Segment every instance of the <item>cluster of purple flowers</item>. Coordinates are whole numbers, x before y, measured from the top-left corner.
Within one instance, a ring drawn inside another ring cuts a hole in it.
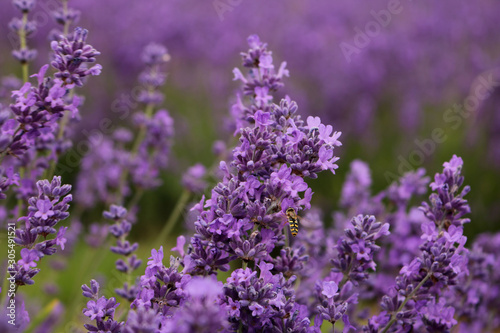
[[[19,218],[18,222],[24,223],[24,227],[16,229],[15,243],[24,248],[20,251],[21,259],[8,270],[10,275],[14,277],[17,286],[26,285],[30,285],[34,283],[32,278],[41,270],[33,268],[37,266],[36,262],[45,256],[53,255],[57,251],[56,246],[57,244],[63,251],[67,240],[64,236],[68,227],[60,227],[58,231],[54,228],[57,223],[65,219],[69,216],[68,210],[69,204],[72,200],[72,195],[68,194],[71,189],[71,185],[61,185],[61,177],[54,177],[52,181],[45,180],[37,182],[38,196],[29,199],[28,215],[23,217]],[[56,234],[55,238],[47,240],[47,236]]]
[[[20,259],[8,261],[7,278],[15,288],[0,300],[3,315],[10,311],[7,305],[18,302],[13,323],[0,321],[0,331],[56,331],[55,319],[68,310],[59,303],[49,304],[34,322],[27,313],[34,311],[28,294],[16,295],[20,286],[33,285],[41,270],[38,264],[42,258],[75,246],[88,210],[99,209],[110,224],[93,223],[84,238],[99,256],[109,233],[117,240],[109,249],[119,257],[114,266],[124,279],[113,292],[108,293],[115,284],[96,278],[80,288],[88,302],[78,310],[87,318],[74,331],[123,333],[272,332],[318,333],[327,330],[335,332],[449,332],[492,331],[500,329],[500,236],[481,234],[468,249],[464,232],[471,210],[466,195],[471,191],[462,174],[463,159],[454,155],[431,182],[422,169],[407,173],[379,193],[371,194],[372,181],[369,166],[360,160],[352,161],[331,226],[327,226],[320,210],[312,206],[313,191],[306,180],[319,178],[322,171],[336,172],[338,159],[335,155],[341,133],[315,116],[301,117],[297,103],[288,96],[275,100],[289,74],[286,63],[274,65],[274,55],[256,34],[247,39],[249,50],[241,53],[243,69],[233,69],[234,79],[243,84],[231,107],[230,127],[238,141],[229,151],[221,140],[214,143],[214,152],[222,160],[211,170],[199,163],[186,170],[181,180],[185,190],[159,237],[163,244],[187,198],[204,193],[211,184],[212,190],[191,207],[191,217],[195,217],[193,233],[179,236],[167,266],[164,262],[164,246],[154,247],[144,269],[137,243],[131,239],[133,225],[142,224],[140,198],[147,191],[158,187],[169,161],[173,135],[173,118],[162,107],[167,76],[162,67],[171,59],[165,47],[157,43],[148,44],[141,55],[144,69],[139,75],[133,101],[117,101],[137,111],[130,115],[133,126],[114,128],[83,157],[76,184],[75,204],[70,217],[71,185],[64,185],[55,163],[72,146],[70,120],[78,120],[82,99],[74,93],[91,76],[100,74],[101,66],[95,63],[99,52],[87,42],[88,31],[78,27],[71,35],[68,29],[81,15],[65,1],[52,14],[62,29],[50,33],[53,75],[48,74],[49,65],[41,66],[35,86],[25,74],[24,83],[8,79],[0,91],[0,99],[6,99],[5,87],[12,87],[9,110],[0,105],[0,218],[16,228],[8,247],[19,250]],[[24,16],[11,22],[10,27],[19,37],[20,45],[13,53],[25,72],[37,53],[26,45],[28,35],[36,29],[27,16],[34,8],[35,0],[13,0],[14,5]],[[58,286],[50,283],[43,286],[48,295],[59,294]],[[419,206],[413,206],[430,188],[434,192]],[[54,261],[50,263],[59,274],[64,265]],[[60,224],[71,218],[69,228]],[[216,179],[213,185],[207,174]]]
[[[135,193],[156,187],[161,184],[159,177],[159,172],[167,167],[173,134],[173,120],[167,111],[163,109],[155,110],[163,102],[164,96],[160,89],[165,84],[166,76],[161,67],[170,59],[166,48],[161,45],[153,43],[146,46],[142,55],[142,60],[146,67],[139,76],[139,88],[136,94],[136,100],[130,104],[144,107],[132,115],[133,130],[125,127],[116,128],[112,134],[93,144],[90,153],[83,158],[77,184],[77,195],[80,199],[79,203],[85,207],[90,207],[101,201],[108,205],[115,204],[122,204],[135,188]],[[94,181],[99,178],[99,182]]]
[[[9,85],[17,88],[13,89],[10,97],[10,113],[6,109],[0,120],[0,159],[2,163],[2,175],[11,175],[2,182],[2,190],[10,185],[15,184],[14,190],[20,200],[25,201],[37,194],[36,185],[37,180],[44,178],[50,179],[54,174],[56,163],[60,155],[72,147],[65,129],[69,119],[79,119],[79,108],[82,104],[82,98],[74,93],[75,86],[82,86],[87,76],[100,75],[101,65],[95,64],[90,68],[87,64],[93,64],[100,53],[86,42],[88,33],[86,29],[76,28],[73,34],[59,35],[57,40],[52,42],[53,58],[51,64],[56,72],[50,76],[48,64],[42,66],[37,74],[30,76],[37,79],[36,85],[29,81],[26,72],[24,85],[17,80],[9,79]],[[35,1],[14,1],[15,6],[20,8],[25,16],[33,7]],[[26,32],[20,32],[19,36],[22,45],[26,44]],[[17,217],[22,216],[22,206],[18,205]],[[27,61],[21,61],[23,68],[27,68]]]

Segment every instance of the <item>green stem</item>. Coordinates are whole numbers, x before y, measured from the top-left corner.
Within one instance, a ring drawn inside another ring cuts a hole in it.
[[[20,41],[20,49],[22,50],[27,48],[26,33],[25,27],[28,21],[28,13],[23,13],[21,30],[20,28],[18,34]],[[29,73],[28,63],[26,62],[27,63],[22,63],[22,76],[23,82],[27,82],[28,80],[28,71]]]
[[[159,235],[154,242],[155,246],[162,244],[167,236],[169,236],[171,231],[175,225],[188,201],[190,197],[190,191],[184,190],[177,202],[171,214],[165,224]]]
[[[65,129],[67,125],[69,122],[70,116],[69,111],[65,111],[62,119],[59,125],[59,129],[57,137],[57,141],[61,140],[63,138]],[[44,178],[49,180],[49,182],[54,175],[57,162],[58,158],[55,158],[57,159],[51,161],[49,169],[46,171],[45,176]],[[74,95],[74,91],[72,90],[71,89],[69,97],[72,98]]]
[[[68,10],[68,0],[62,0],[62,3],[64,16],[67,16]],[[63,28],[63,32],[64,36],[68,36],[69,28],[69,21],[66,21]]]
[[[124,321],[128,314],[129,310],[128,308],[124,310],[123,310],[120,315],[116,318],[114,319],[118,322]]]
[[[135,141],[132,149],[132,153],[133,155],[137,154],[140,145],[144,139],[146,134],[146,126],[142,125],[139,131],[139,133]],[[152,117],[154,111],[154,107],[152,103],[148,103],[150,104],[147,104],[145,110],[145,114],[148,119]]]
[[[24,215],[23,206],[24,201],[23,200],[22,198],[18,198],[17,201],[17,216],[14,222],[17,223],[17,220]],[[23,179],[25,175],[26,169],[25,167],[20,167],[19,171],[19,175],[20,179]]]
[[[142,196],[144,192],[145,191],[141,188],[139,188],[134,194],[134,195],[130,201],[127,206],[127,211],[129,211],[136,205],[137,205]]]
[[[7,147],[4,151],[0,152],[0,164],[2,163],[5,156],[9,151],[9,147]],[[15,138],[20,130],[21,130],[21,127],[18,127],[15,131],[13,135],[12,134],[12,138]],[[8,145],[12,144],[12,142]]]
[[[401,311],[409,300],[414,297],[417,292],[430,277],[431,276],[431,272],[429,272],[425,277],[410,294],[405,299],[401,305],[396,311],[395,313],[397,313]],[[391,319],[385,327],[381,333],[386,333],[388,330],[396,320],[396,318],[391,315]]]
[[[83,277],[84,281],[90,275],[89,268],[92,266],[93,269],[91,273],[96,272],[102,262],[107,256],[109,253],[109,251],[104,251],[105,255],[103,255],[102,249],[109,249],[113,241],[111,238],[108,238],[104,244],[98,248],[94,248],[91,253],[87,253],[84,257],[79,269],[78,276]],[[85,302],[84,301],[78,288],[72,289],[73,293],[72,297],[72,301],[68,309],[68,313],[73,319],[73,321],[77,321],[78,316],[81,314],[81,307],[78,306]],[[87,281],[83,283],[89,283]]]
[[[147,127],[143,124],[140,128],[137,136],[131,150],[131,159],[134,159],[136,156],[140,146],[146,135]],[[122,203],[124,200],[123,193],[127,180],[129,173],[127,169],[121,174],[121,176],[117,192],[118,196],[118,203]],[[154,104],[150,103],[146,105],[145,114],[148,119],[151,118],[154,112]]]
[[[8,148],[4,150],[5,151],[0,152],[0,164],[2,163],[4,158],[8,151]]]

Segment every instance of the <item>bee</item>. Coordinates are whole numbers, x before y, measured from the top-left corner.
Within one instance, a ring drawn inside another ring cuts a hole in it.
[[[151,299],[151,302],[154,303],[158,304],[161,307],[168,304],[166,302],[164,299],[157,298],[155,297]]]
[[[296,213],[295,209],[294,209],[290,207],[286,209],[286,214],[290,228],[292,236],[294,236],[294,237],[298,234],[299,228],[298,217]]]

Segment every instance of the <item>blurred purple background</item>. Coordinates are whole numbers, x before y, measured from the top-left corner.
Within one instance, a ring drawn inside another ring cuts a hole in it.
[[[500,82],[500,2],[484,0],[472,2],[446,0],[437,2],[409,1],[320,1],[308,2],[299,0],[265,1],[222,0],[208,1],[181,0],[163,1],[86,0],[69,2],[70,6],[81,11],[80,26],[90,29],[89,40],[102,54],[103,74],[87,88],[82,127],[92,127],[105,115],[116,117],[110,109],[120,93],[132,90],[141,67],[139,55],[143,47],[152,41],[166,45],[171,56],[166,105],[179,123],[177,146],[185,139],[191,142],[190,151],[207,151],[223,126],[229,104],[238,85],[232,82],[232,68],[240,63],[239,52],[246,49],[246,36],[256,33],[269,44],[276,62],[287,61],[290,74],[283,90],[299,103],[302,114],[318,115],[343,133],[343,155],[346,170],[349,161],[357,157],[368,161],[381,188],[387,186],[387,171],[397,174],[406,160],[414,168],[422,166],[434,171],[455,152],[465,159],[466,174],[472,187],[473,212],[485,221],[481,229],[491,228],[500,215],[498,181],[500,162],[500,88],[496,83]],[[46,12],[54,7],[54,0],[39,0],[35,16],[40,29],[28,42],[40,52],[31,72],[48,60],[49,46],[47,33],[56,26]],[[11,47],[7,33],[7,24],[17,13],[6,1],[0,14],[2,25],[0,61],[0,75],[11,72],[10,66],[16,66],[10,55]],[[428,152],[416,145],[415,139],[426,142],[436,128],[443,130],[447,139]],[[465,116],[452,112],[454,105],[465,106],[474,98],[478,101]],[[186,139],[204,133],[201,127],[214,125],[209,138]],[[475,88],[485,80],[492,83],[483,85],[489,96],[478,95]],[[422,161],[412,158],[414,151],[422,151]],[[190,165],[198,161],[182,156]]]

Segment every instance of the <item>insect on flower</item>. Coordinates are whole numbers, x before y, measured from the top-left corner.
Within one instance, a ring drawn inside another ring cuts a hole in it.
[[[298,217],[294,208],[289,207],[286,211],[286,215],[289,223],[292,236],[294,236],[294,237],[298,234],[299,228]]]
[[[155,297],[151,299],[151,302],[154,303],[158,304],[161,307],[168,304],[166,302],[164,299],[157,298]]]

